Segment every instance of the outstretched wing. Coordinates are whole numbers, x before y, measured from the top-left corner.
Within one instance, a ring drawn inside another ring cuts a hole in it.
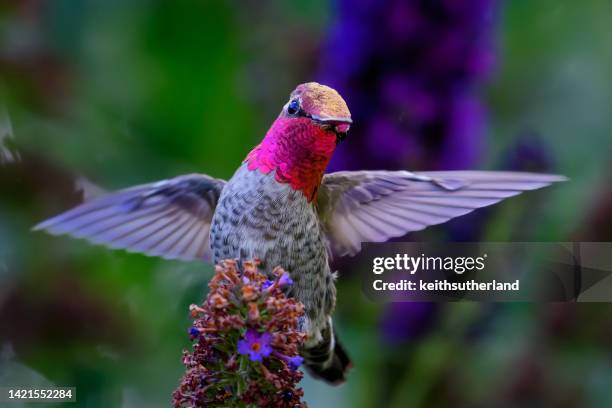
[[[106,245],[111,248],[119,248],[152,256],[160,256],[167,259],[192,260],[196,259],[210,261],[209,230],[216,205],[226,181],[199,174],[191,174],[122,190],[85,203],[35,226],[34,230],[44,230],[55,235],[67,234],[79,238],[84,238],[94,243]]]
[[[473,171],[409,172],[405,171],[359,171],[330,173],[324,176],[319,192],[317,205],[323,229],[330,243],[333,253],[340,256],[356,254],[361,248],[361,242],[382,242],[394,237],[402,236],[411,231],[422,230],[428,226],[438,224],[525,191],[541,188],[555,182],[567,180],[564,176],[529,173]]]

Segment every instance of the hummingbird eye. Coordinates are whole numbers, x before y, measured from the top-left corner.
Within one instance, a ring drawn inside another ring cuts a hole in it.
[[[298,113],[300,109],[300,106],[298,100],[294,99],[289,104],[287,108],[287,113],[291,115],[294,115]]]

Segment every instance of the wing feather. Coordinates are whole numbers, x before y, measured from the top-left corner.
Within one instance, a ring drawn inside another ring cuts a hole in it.
[[[198,174],[192,174],[158,182],[129,188],[82,204],[35,226],[34,230],[44,230],[55,235],[70,235],[77,238],[81,238],[116,249],[124,249],[130,252],[138,252],[153,256],[159,256],[169,259],[191,260],[195,259],[210,260],[209,231],[214,211],[225,181]]]
[[[564,176],[531,173],[471,171],[453,171],[412,173],[405,171],[363,171],[359,172],[341,172],[325,175],[319,193],[317,204],[323,230],[327,237],[332,251],[338,255],[353,255],[361,249],[361,242],[380,242],[444,222],[528,190],[532,190],[547,186],[552,183],[566,180]]]

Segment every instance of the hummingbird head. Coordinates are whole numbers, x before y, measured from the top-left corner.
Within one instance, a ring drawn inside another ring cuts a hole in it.
[[[351,115],[346,103],[339,93],[332,88],[315,82],[309,82],[297,86],[295,90],[291,93],[289,100],[284,106],[280,116],[290,118],[307,118],[311,120],[313,124],[317,125],[325,130],[332,131],[336,134],[338,142],[344,140],[352,122]]]
[[[251,171],[257,170],[267,174],[274,171],[277,182],[290,184],[293,189],[302,191],[310,202],[314,200],[324,172],[338,143],[344,139],[352,123],[351,116],[345,101],[333,88],[313,82],[300,84],[290,95],[289,99],[259,145],[250,152],[245,161]]]

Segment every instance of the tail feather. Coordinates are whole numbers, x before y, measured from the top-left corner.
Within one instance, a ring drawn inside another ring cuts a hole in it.
[[[301,354],[304,358],[306,368],[313,377],[321,379],[333,385],[338,385],[346,381],[346,376],[348,371],[352,366],[351,360],[344,348],[338,340],[332,326],[331,318],[328,325],[322,332],[322,340],[314,346],[303,349]]]

